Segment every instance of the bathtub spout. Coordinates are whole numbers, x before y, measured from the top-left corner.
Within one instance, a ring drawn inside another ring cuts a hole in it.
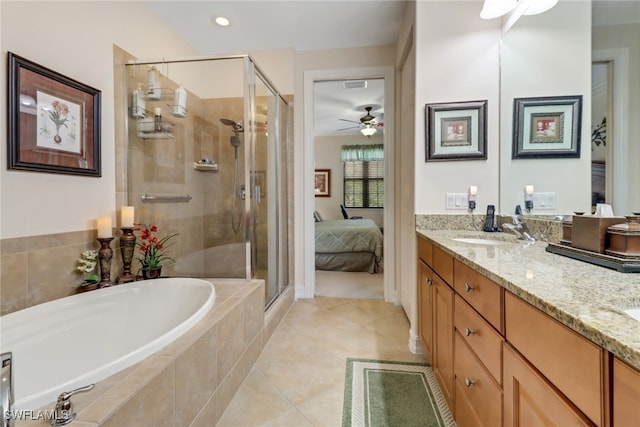
[[[95,386],[95,384],[91,384],[68,392],[64,392],[59,395],[56,403],[54,415],[56,417],[51,421],[51,426],[54,427],[62,426],[70,423],[74,420],[76,415],[73,409],[73,405],[70,399],[75,394],[92,390]]]
[[[0,354],[0,407],[2,411],[2,427],[13,427],[15,424],[15,419],[12,412],[14,408],[13,407],[14,396],[13,389],[12,364],[12,353],[10,352]]]

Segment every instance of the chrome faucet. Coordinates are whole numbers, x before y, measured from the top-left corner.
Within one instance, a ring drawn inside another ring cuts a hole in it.
[[[51,423],[51,427],[57,427],[66,425],[70,423],[75,419],[76,415],[73,409],[73,404],[71,401],[71,397],[76,394],[92,390],[95,386],[95,384],[91,384],[86,386],[78,388],[69,392],[64,392],[59,395],[56,404],[54,412],[55,416]]]
[[[506,223],[501,226],[504,228],[511,230],[520,240],[524,240],[533,242],[536,240],[531,233],[523,219],[522,215],[511,215],[512,223]]]
[[[13,388],[12,365],[12,353],[10,352],[0,354],[0,408],[2,411],[2,427],[14,427],[15,423],[15,419],[13,415],[13,405],[14,399]]]

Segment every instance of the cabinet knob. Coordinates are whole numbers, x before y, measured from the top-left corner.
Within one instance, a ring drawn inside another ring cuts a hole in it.
[[[467,284],[465,284],[464,287],[464,291],[466,292],[470,292],[476,289],[475,288],[475,287],[471,285]]]
[[[467,377],[466,376],[464,382],[467,387],[471,387],[471,386],[475,385],[475,381]]]
[[[464,335],[467,336],[475,335],[475,331],[474,330],[469,328],[465,328],[464,331]]]
[[[431,286],[433,285],[433,282],[431,278],[426,278],[425,280],[428,285]]]

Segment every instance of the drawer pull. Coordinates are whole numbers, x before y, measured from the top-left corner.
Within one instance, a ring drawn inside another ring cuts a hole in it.
[[[475,290],[475,287],[468,284],[465,284],[464,287],[464,291],[466,292],[470,292]]]
[[[425,280],[428,285],[431,286],[433,285],[433,282],[431,278],[426,278]]]
[[[475,381],[469,378],[465,377],[464,383],[465,381],[465,386],[470,387],[476,384]]]
[[[475,335],[475,331],[474,330],[469,328],[465,328],[464,331],[464,335],[467,336]]]

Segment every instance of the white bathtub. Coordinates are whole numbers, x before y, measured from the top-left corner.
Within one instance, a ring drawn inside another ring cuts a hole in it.
[[[114,286],[55,300],[0,317],[0,352],[13,352],[13,373],[16,410],[35,410],[56,400],[59,393],[102,380],[138,362],[162,348],[187,331],[207,313],[215,301],[215,290],[212,284],[204,280],[187,278],[163,278]]]

